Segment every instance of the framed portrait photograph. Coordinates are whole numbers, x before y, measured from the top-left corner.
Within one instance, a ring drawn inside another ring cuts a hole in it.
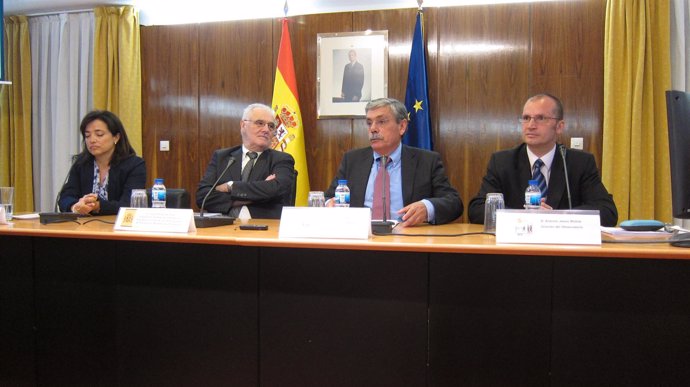
[[[388,38],[388,31],[366,31],[362,32],[327,33],[317,34],[317,115],[319,119],[326,118],[361,117],[365,116],[364,108],[368,102],[376,98],[387,97]]]

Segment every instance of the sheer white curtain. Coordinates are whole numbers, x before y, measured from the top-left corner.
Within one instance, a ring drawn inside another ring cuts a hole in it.
[[[56,197],[71,166],[71,158],[82,150],[79,127],[80,120],[92,107],[94,17],[92,12],[75,13],[33,17],[29,19],[32,60],[32,121],[34,202],[37,211],[53,211]]]
[[[690,6],[687,0],[673,0],[671,4],[671,74],[672,89],[677,90],[690,91]]]

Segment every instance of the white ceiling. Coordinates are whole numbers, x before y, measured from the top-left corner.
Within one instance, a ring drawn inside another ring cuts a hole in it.
[[[141,25],[193,23],[224,20],[253,19],[283,17],[285,0],[252,0],[248,1],[226,0],[164,0],[4,0],[4,15],[32,15],[91,9],[95,6],[110,4],[115,5],[132,4],[139,10]],[[289,0],[288,16],[322,13],[360,11],[380,9],[417,8],[417,0]],[[548,1],[554,0],[423,0],[424,7],[436,7],[479,4]]]

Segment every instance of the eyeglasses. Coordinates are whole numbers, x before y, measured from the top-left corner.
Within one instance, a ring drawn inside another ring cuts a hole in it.
[[[256,127],[261,128],[265,126],[266,126],[271,130],[275,130],[276,126],[277,125],[273,122],[268,122],[261,120],[257,120],[255,121],[247,120],[246,119],[242,121],[253,123]]]
[[[536,124],[542,124],[546,122],[548,120],[560,120],[561,118],[554,117],[550,117],[539,115],[532,116],[528,115],[524,115],[518,118],[519,122],[524,123],[522,124],[528,123],[532,120],[534,120]]]

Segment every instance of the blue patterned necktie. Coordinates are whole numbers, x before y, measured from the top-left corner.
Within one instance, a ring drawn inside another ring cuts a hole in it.
[[[537,180],[539,189],[540,189],[542,197],[546,197],[547,191],[547,185],[545,177],[541,172],[541,168],[544,164],[541,159],[537,159],[534,163],[532,170],[532,179]]]

